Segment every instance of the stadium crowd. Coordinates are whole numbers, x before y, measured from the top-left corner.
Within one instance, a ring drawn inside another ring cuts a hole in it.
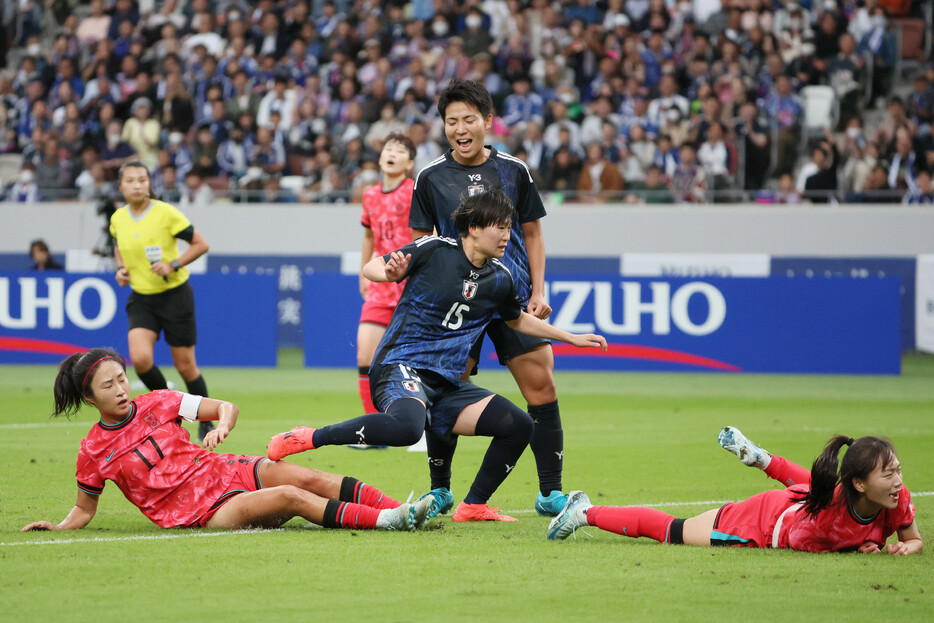
[[[187,205],[211,202],[215,196],[263,202],[358,202],[364,189],[380,181],[377,159],[383,138],[395,130],[407,133],[417,145],[416,171],[447,149],[434,95],[453,77],[477,80],[493,94],[496,111],[491,132],[495,146],[528,162],[539,189],[566,200],[665,203],[749,200],[779,203],[815,201],[934,203],[931,173],[934,169],[934,67],[922,53],[907,78],[898,46],[908,26],[920,22],[930,39],[931,0],[618,0],[148,0],[12,0],[0,6],[0,159],[17,163],[11,174],[1,173],[5,201],[110,199],[118,167],[135,158],[151,167],[153,190],[166,201]],[[837,114],[816,130],[805,117],[808,92],[830,95]]]

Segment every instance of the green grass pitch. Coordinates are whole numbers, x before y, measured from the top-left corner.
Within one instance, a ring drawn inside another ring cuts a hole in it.
[[[777,376],[773,375],[557,373],[565,436],[565,490],[585,489],[596,503],[656,505],[683,518],[773,486],[764,476],[717,447],[716,435],[722,425],[736,425],[762,446],[808,466],[832,433],[886,435],[895,441],[929,551],[909,559],[851,554],[814,555],[784,551],[674,547],[597,531],[561,543],[544,540],[548,520],[530,512],[536,491],[534,461],[529,450],[491,502],[520,518],[516,523],[454,524],[445,516],[420,533],[325,531],[295,520],[279,531],[231,533],[158,529],[124,500],[112,482],[104,491],[96,518],[85,531],[21,534],[18,528],[35,519],[61,520],[75,503],[75,458],[79,441],[95,420],[87,408],[73,421],[49,420],[53,366],[0,366],[0,621],[296,621],[301,620],[484,621],[934,621],[934,413],[934,357],[907,356],[900,377]],[[205,369],[211,395],[239,404],[240,420],[222,451],[262,455],[268,438],[299,423],[319,426],[359,414],[354,370],[302,370],[298,353],[285,351],[277,369]],[[300,464],[358,477],[400,500],[429,488],[424,455],[397,449],[364,452],[333,446],[293,458]],[[465,495],[487,444],[484,439],[462,439],[455,458],[453,490],[457,501]],[[498,371],[484,371],[477,381],[523,405],[510,377]]]

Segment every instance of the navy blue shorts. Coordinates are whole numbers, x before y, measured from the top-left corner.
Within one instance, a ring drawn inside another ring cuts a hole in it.
[[[416,398],[424,402],[429,411],[428,420],[430,429],[442,437],[449,435],[458,417],[463,409],[494,394],[493,392],[464,381],[453,383],[433,371],[423,370],[416,370],[400,364],[372,367],[369,375],[372,398],[375,406],[383,412],[394,402],[403,398]]]
[[[515,331],[509,327],[503,319],[495,318],[486,327],[485,334],[489,336],[494,345],[500,365],[506,366],[510,360],[528,352],[542,344],[550,343],[548,339],[534,337]],[[480,362],[483,340],[483,335],[472,346],[469,356],[475,361]],[[472,374],[477,373],[473,370]]]

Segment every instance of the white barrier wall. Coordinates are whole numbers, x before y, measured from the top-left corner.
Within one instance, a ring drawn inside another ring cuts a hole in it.
[[[612,256],[627,253],[749,253],[785,255],[848,256],[910,256],[934,253],[934,208],[887,206],[858,206],[836,207],[735,205],[723,206],[662,206],[566,205],[548,207],[549,215],[542,221],[548,253],[555,256]],[[210,242],[212,253],[288,255],[295,254],[337,254],[360,249],[359,205],[269,205],[218,203],[205,207],[187,207],[186,214]],[[23,253],[32,238],[44,237],[54,252],[94,247],[100,236],[105,220],[96,214],[94,204],[68,203],[18,204],[0,203],[0,253]]]
[[[934,353],[934,255],[918,256],[916,280],[916,343],[918,349],[930,353]]]

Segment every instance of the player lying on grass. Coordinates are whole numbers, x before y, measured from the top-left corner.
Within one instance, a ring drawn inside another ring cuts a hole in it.
[[[61,364],[54,386],[55,416],[75,414],[83,403],[96,407],[101,417],[82,441],[77,460],[77,501],[72,511],[57,525],[44,520],[26,525],[22,531],[81,529],[93,519],[106,480],[111,480],[142,513],[161,528],[201,527],[225,529],[276,527],[297,516],[328,528],[414,530],[423,524],[432,499],[403,505],[360,481],[283,462],[271,462],[262,457],[211,453],[225,439],[236,424],[239,408],[232,403],[168,390],[159,390],[130,399],[125,360],[113,350],[100,348],[72,355]],[[191,442],[180,422],[184,421],[218,420],[217,428],[206,434],[201,447]]]
[[[530,335],[567,342],[580,347],[606,347],[605,338],[593,334],[574,335],[550,325],[522,310],[510,272],[500,262],[510,238],[510,226],[515,213],[511,200],[501,189],[495,189],[464,198],[453,216],[461,237],[457,240],[427,235],[388,255],[372,259],[363,270],[368,279],[379,282],[407,279],[406,286],[369,371],[374,404],[382,411],[317,429],[302,426],[273,437],[268,447],[268,457],[275,460],[294,453],[328,445],[358,443],[404,446],[417,442],[423,431],[436,439],[429,460],[436,468],[431,470],[433,503],[427,515],[431,517],[452,507],[450,462],[458,435],[476,435],[493,437],[470,491],[451,518],[455,521],[514,520],[487,506],[489,498],[514,467],[531,438],[533,423],[529,415],[499,395],[461,380],[471,346],[497,311],[513,329]]]
[[[874,437],[851,438],[835,435],[814,462],[810,471],[782,457],[770,454],[752,443],[737,428],[724,427],[718,436],[723,448],[737,455],[743,463],[763,470],[768,477],[783,484],[787,489],[766,491],[741,502],[731,503],[689,519],[677,519],[661,511],[642,507],[592,506],[585,493],[577,491],[570,494],[568,505],[548,526],[548,539],[564,539],[580,528],[588,525],[635,538],[645,536],[663,543],[709,546],[737,546],[783,548],[814,552],[853,551],[899,555],[922,553],[923,545],[909,491],[903,484],[900,464],[890,441]],[[838,454],[844,446],[849,446],[845,453],[838,469]],[[899,541],[886,545],[886,539],[896,532]]]

